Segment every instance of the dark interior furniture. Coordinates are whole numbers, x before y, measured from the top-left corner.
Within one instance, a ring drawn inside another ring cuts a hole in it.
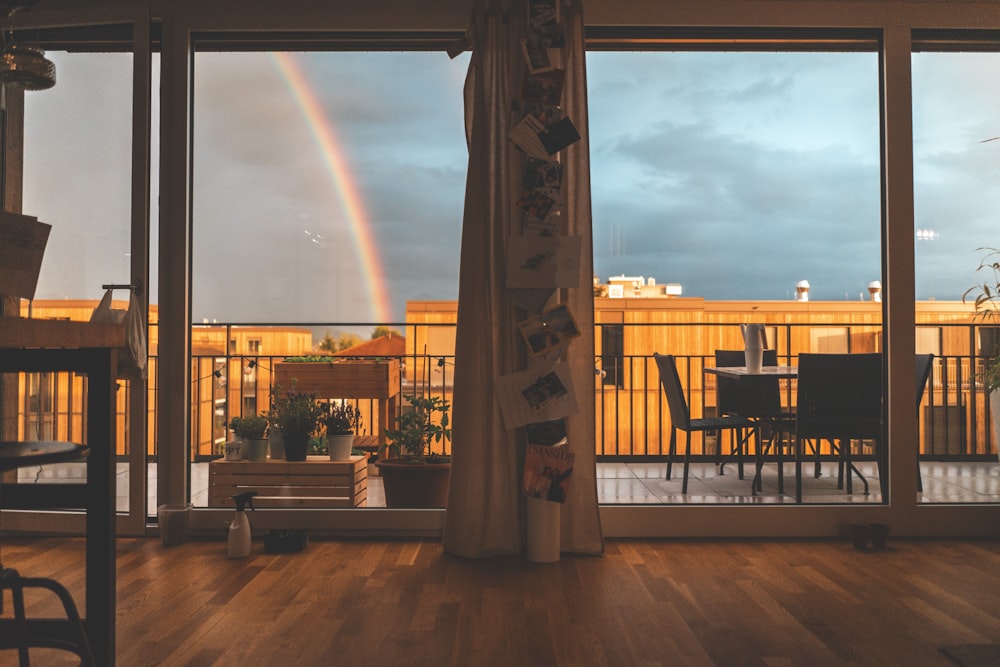
[[[753,423],[748,418],[738,416],[692,419],[677,369],[675,357],[671,355],[662,355],[655,352],[653,356],[657,366],[661,384],[667,399],[671,420],[671,435],[668,453],[666,479],[671,479],[673,462],[676,452],[677,429],[685,431],[685,446],[683,472],[682,493],[686,494],[688,488],[691,436],[692,432],[732,430],[737,431],[753,428]]]
[[[5,484],[0,502],[4,508],[86,508],[86,593],[84,625],[96,663],[103,667],[115,664],[116,573],[115,566],[115,506],[116,380],[118,351],[126,346],[124,328],[119,325],[61,321],[44,321],[0,316],[0,373],[37,372],[72,372],[87,376],[86,419],[86,441],[89,451],[86,461],[87,480],[85,484]],[[25,632],[30,639],[60,636],[72,641],[76,635],[69,619],[28,619],[20,629],[12,619],[0,619],[0,649],[17,649],[17,640]],[[5,375],[3,381],[16,381],[16,375]]]
[[[796,501],[802,502],[801,455],[806,440],[827,440],[839,455],[838,488],[844,488],[846,478],[846,492],[852,493],[852,472],[863,482],[866,495],[869,489],[867,481],[851,460],[851,440],[866,440],[874,442],[875,451],[883,497],[886,498],[887,484],[883,431],[882,380],[883,375],[881,353],[849,354],[829,354],[803,353],[798,356],[797,410],[796,429]]]
[[[9,638],[17,647],[20,667],[30,667],[30,647],[54,648],[74,652],[81,660],[81,664],[97,667],[87,634],[72,597],[68,590],[57,581],[50,578],[24,577],[17,570],[0,565],[0,595],[7,590],[11,591],[14,610],[14,617],[11,624],[4,626],[5,638]],[[89,454],[89,448],[69,442],[51,441],[30,442],[0,442],[0,473],[15,470],[21,467],[79,460]],[[25,607],[25,590],[46,590],[59,597],[66,615],[64,622],[54,620],[32,621],[30,630]],[[0,500],[3,493],[3,484],[0,482]],[[3,610],[2,598],[0,598],[0,614]],[[10,636],[6,635],[8,628],[12,629]]]

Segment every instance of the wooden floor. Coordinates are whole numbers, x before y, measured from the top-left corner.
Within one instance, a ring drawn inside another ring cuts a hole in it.
[[[303,553],[266,555],[259,540],[247,559],[228,560],[223,541],[197,541],[166,549],[154,539],[120,539],[118,550],[118,666],[138,666],[379,665],[454,666],[612,665],[953,665],[938,649],[943,644],[1000,644],[1000,541],[907,541],[891,539],[887,550],[861,553],[842,541],[609,541],[604,557],[565,556],[558,564],[532,564],[517,556],[475,561],[448,556],[436,541],[311,541]],[[82,605],[82,540],[4,538],[0,543],[3,562],[33,576],[54,576],[68,584]],[[39,652],[36,665],[77,664],[62,654]],[[55,611],[47,599],[30,603],[37,614]],[[16,665],[15,654],[4,652],[0,665]]]

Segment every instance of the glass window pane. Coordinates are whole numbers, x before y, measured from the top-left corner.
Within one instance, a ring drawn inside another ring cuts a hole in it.
[[[288,322],[401,322],[407,300],[456,298],[459,248],[467,160],[461,92],[469,57],[450,59],[438,52],[323,52],[319,53],[197,53],[195,66],[193,320],[197,321]]]
[[[131,121],[132,54],[96,53],[70,53],[51,51],[45,54],[56,65],[57,85],[45,91],[25,92],[24,182],[23,212],[52,225],[36,291],[37,299],[99,299],[104,283],[129,283],[131,230]],[[127,292],[115,296],[127,300]]]
[[[653,352],[677,354],[692,417],[713,416],[716,410],[716,381],[701,370],[712,362],[716,348],[743,348],[737,323],[751,321],[769,323],[769,343],[791,365],[802,352],[860,352],[880,350],[881,310],[868,285],[881,279],[882,212],[879,57],[875,52],[643,52],[587,53],[595,270],[606,298],[598,301],[598,322],[624,321],[620,355],[625,372],[618,393],[599,388],[598,409],[605,454],[659,457],[645,460],[634,458],[602,480],[603,502],[750,502],[750,482],[716,466],[736,443],[728,430],[692,437],[693,480],[686,495],[681,492],[680,471],[664,481],[664,458],[670,438],[669,415],[649,359]],[[872,441],[850,444],[873,493],[865,497],[856,479],[852,495],[837,487],[836,454],[824,440],[821,479],[813,479],[810,447],[803,494],[806,503],[882,502]],[[785,491],[778,494],[775,449],[769,450],[761,502],[794,502],[793,468],[785,463]],[[795,389],[781,385],[783,406],[794,405]],[[751,440],[748,461],[762,445]],[[611,376],[605,347],[602,368]],[[808,281],[808,291],[799,292],[800,281]],[[622,294],[620,283],[636,285]],[[672,296],[695,297],[684,303]]]
[[[989,328],[972,325],[972,302],[962,304],[962,296],[971,286],[988,282],[995,287],[996,277],[990,272],[975,272],[986,253],[982,247],[998,247],[996,213],[1000,205],[996,183],[1000,173],[1000,128],[996,110],[1000,104],[1000,93],[994,85],[1000,66],[1000,53],[950,52],[920,52],[912,56],[914,149],[915,275],[917,306],[917,352],[937,355],[918,411],[922,503],[996,502],[1000,493],[995,473],[999,433],[991,429],[997,422],[997,409],[993,409],[981,373],[990,353]]]
[[[681,283],[684,295],[716,299],[794,299],[796,282],[808,279],[813,299],[854,300],[867,295],[866,284],[880,278],[880,224],[881,216],[878,57],[874,53],[592,52],[587,55],[596,274],[603,280],[616,275],[655,277],[657,283]]]

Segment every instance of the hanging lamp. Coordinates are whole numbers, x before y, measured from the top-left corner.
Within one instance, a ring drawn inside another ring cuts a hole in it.
[[[44,90],[55,86],[56,79],[54,63],[46,58],[42,49],[14,43],[13,17],[18,10],[36,4],[37,0],[13,4],[4,4],[0,5],[6,9],[7,19],[2,35],[3,47],[0,57],[0,83],[20,86],[26,90]]]

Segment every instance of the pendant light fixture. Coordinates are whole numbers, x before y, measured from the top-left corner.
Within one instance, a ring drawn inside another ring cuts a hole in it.
[[[44,90],[56,85],[55,64],[46,58],[43,50],[35,47],[14,44],[13,16],[20,10],[35,5],[38,0],[30,0],[12,4],[0,3],[0,7],[6,11],[6,20],[2,33],[2,53],[0,53],[0,83],[20,86],[26,90]]]

